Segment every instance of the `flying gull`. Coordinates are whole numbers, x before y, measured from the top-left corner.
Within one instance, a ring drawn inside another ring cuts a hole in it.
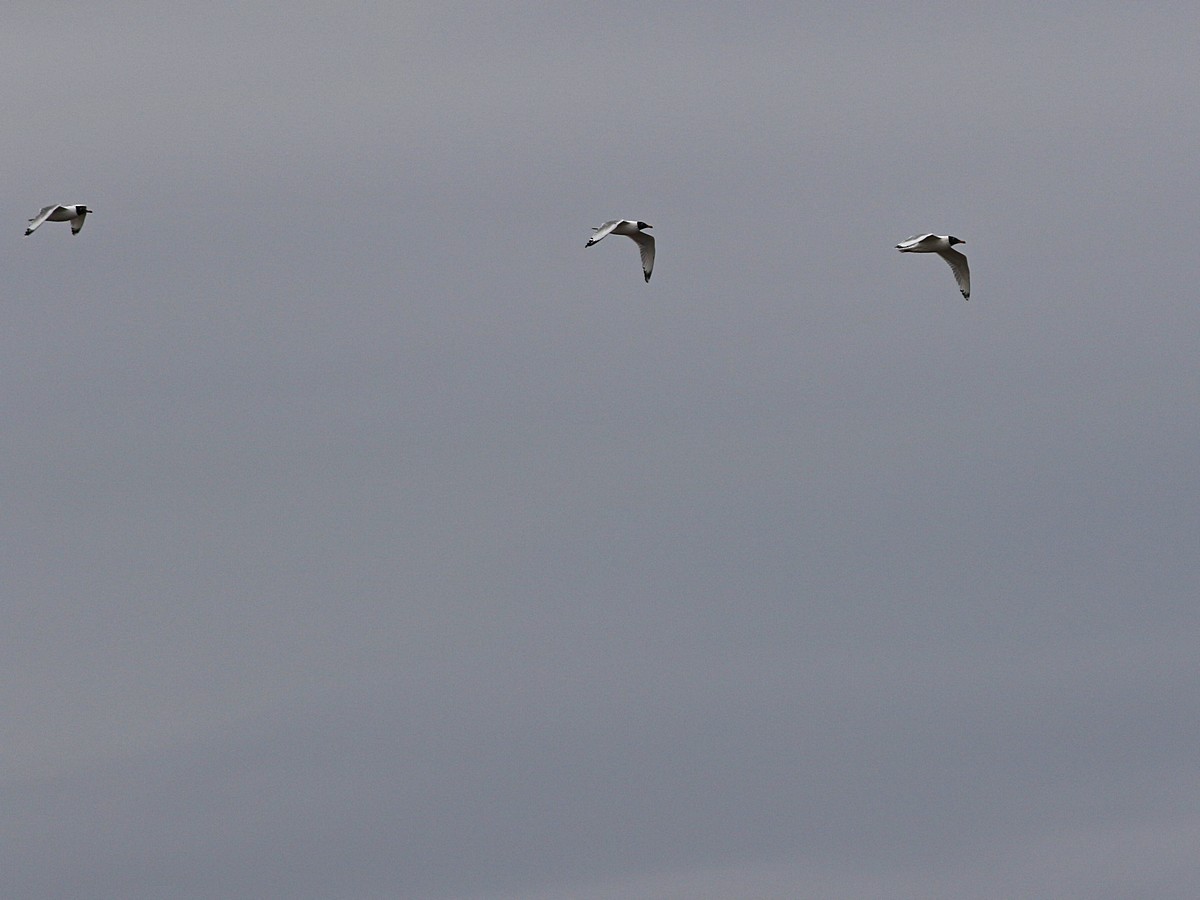
[[[45,222],[50,221],[56,222],[69,221],[71,225],[71,234],[78,234],[83,226],[86,215],[92,211],[82,204],[50,206],[43,208],[37,216],[29,220],[30,224],[26,229],[25,236],[29,236]]]
[[[970,292],[970,277],[967,258],[961,253],[953,249],[953,245],[966,243],[957,237],[932,234],[915,235],[896,245],[896,249],[902,252],[933,252],[938,254],[950,265],[959,288],[965,300],[969,300]]]
[[[644,222],[632,220],[611,220],[597,228],[593,228],[594,233],[585,246],[589,247],[598,242],[610,234],[627,235],[639,245],[645,281],[649,282],[653,268],[655,255],[655,240],[653,236],[643,233],[642,229],[648,229],[653,227]]]

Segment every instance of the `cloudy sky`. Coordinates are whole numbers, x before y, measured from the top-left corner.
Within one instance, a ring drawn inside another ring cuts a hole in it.
[[[1200,14],[1193,4],[925,4],[916,16],[888,4],[562,3],[161,4],[34,3],[7,13],[0,44],[4,88],[0,492],[0,877],[6,897],[543,900],[1200,896],[1200,611],[1200,323],[1197,200],[1200,195]],[[926,230],[963,237],[975,284],[966,304],[939,258],[896,254],[895,242]],[[584,251],[591,227],[618,216],[654,224],[658,267],[645,285],[633,243],[618,236]],[[25,219],[59,201],[94,209],[79,237],[54,222],[24,240]]]

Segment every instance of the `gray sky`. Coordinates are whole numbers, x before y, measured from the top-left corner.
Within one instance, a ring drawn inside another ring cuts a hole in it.
[[[5,896],[117,898],[927,898],[1199,896],[1200,522],[1197,198],[1200,194],[1199,14],[1193,4],[928,4],[915,16],[889,5],[642,3],[191,5],[118,3],[39,3],[7,15],[0,51],[5,98],[3,372],[0,878]],[[975,283],[965,304],[944,262],[891,249],[922,230],[964,237]],[[650,221],[659,244],[653,282],[643,283],[633,242],[617,237],[584,251],[591,227],[616,216]],[[22,240],[25,218],[58,201],[94,209],[79,237],[54,222]]]

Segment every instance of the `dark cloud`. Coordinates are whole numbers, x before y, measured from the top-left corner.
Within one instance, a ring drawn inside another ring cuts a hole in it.
[[[10,166],[3,369],[2,533],[5,882],[13,896],[586,898],[740,896],[1196,896],[1195,679],[1197,327],[1191,55],[1200,18],[1099,4],[1088,17],[1050,10],[933,8],[919,18],[760,4],[753,14],[701,6],[492,7],[154,11],[126,3],[20,13],[2,42],[14,112],[0,143]],[[895,241],[927,229],[965,237],[975,290],[965,304],[941,261],[895,254]],[[583,248],[591,227],[617,215],[650,221],[660,244],[653,283],[641,282],[633,245]],[[78,238],[49,227],[22,240],[23,221],[48,202],[85,202],[96,212]]]

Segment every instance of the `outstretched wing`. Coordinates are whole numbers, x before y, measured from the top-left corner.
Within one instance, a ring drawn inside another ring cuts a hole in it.
[[[43,208],[37,216],[29,220],[30,223],[25,232],[25,236],[32,234],[38,227],[46,221],[50,214],[56,210],[59,206],[56,205]]]
[[[970,277],[968,263],[966,256],[953,248],[938,252],[940,256],[949,264],[953,272],[958,286],[963,295],[965,300],[969,300],[970,292]]]
[[[649,282],[653,269],[655,257],[655,240],[653,236],[641,232],[629,236],[639,245],[642,265],[644,273],[645,281]]]
[[[78,234],[82,228],[87,214],[86,210],[71,219],[70,218],[71,232],[73,235]]]
[[[619,225],[622,220],[612,220],[605,222],[602,226],[593,229],[594,233],[585,246],[589,247],[602,239],[609,234]]]
[[[922,244],[931,239],[935,239],[937,236],[931,233],[925,233],[911,236],[903,241],[896,245],[896,249],[903,251],[912,249]]]

